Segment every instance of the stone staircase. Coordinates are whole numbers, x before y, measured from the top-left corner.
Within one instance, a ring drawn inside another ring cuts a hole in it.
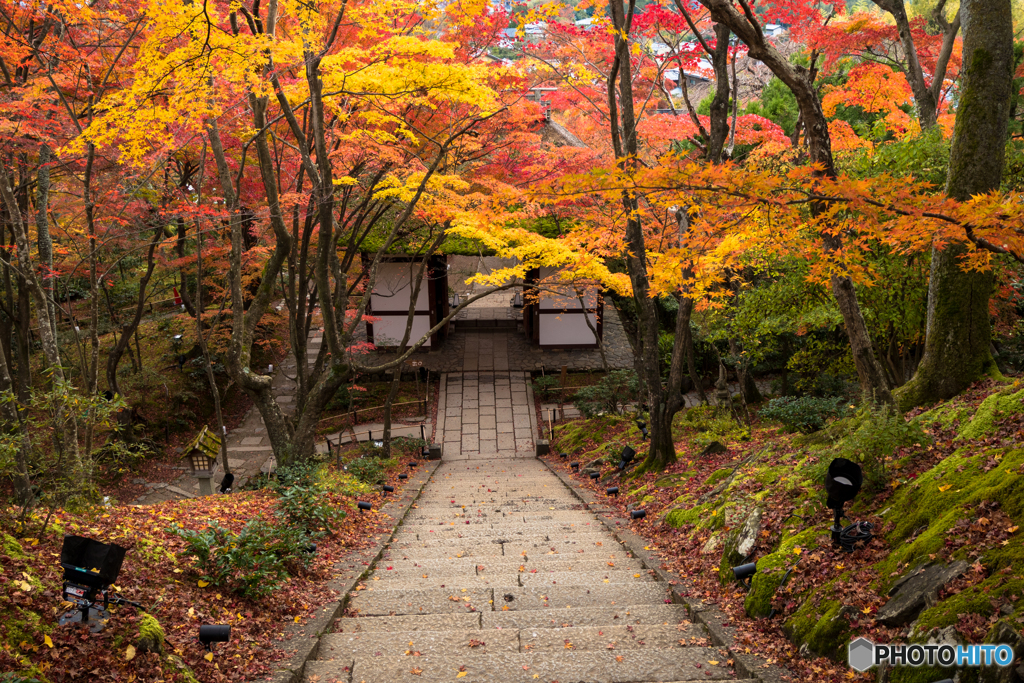
[[[494,459],[442,463],[362,588],[353,593],[346,615],[320,643],[318,658],[307,663],[304,672],[309,683],[352,682],[423,683],[435,681],[551,683],[584,681],[627,682],[736,680],[727,651],[710,646],[705,627],[689,622],[684,606],[670,604],[670,589],[634,558],[543,464],[535,460]]]

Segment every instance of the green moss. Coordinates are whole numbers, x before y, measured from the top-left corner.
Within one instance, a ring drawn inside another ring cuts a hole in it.
[[[655,500],[654,496],[650,495],[647,495],[642,498],[639,502],[641,505],[645,505],[650,503]]]
[[[884,589],[896,579],[890,575],[904,566],[912,566],[944,548],[947,532],[959,519],[971,514],[981,501],[997,501],[1004,512],[1018,524],[1024,523],[1024,478],[1019,473],[1024,465],[1024,449],[1004,453],[996,450],[984,451],[962,448],[919,477],[914,484],[898,489],[886,517],[894,523],[893,530],[886,535],[892,550],[886,558],[876,566]],[[1019,541],[987,554],[984,560],[987,566],[999,568],[1013,562]],[[992,459],[997,459],[997,466],[989,467]]]
[[[586,442],[594,441],[599,444],[603,444],[611,431],[629,423],[626,417],[611,415],[603,415],[598,417],[570,422],[563,426],[556,427],[556,437],[557,449],[562,452],[572,453],[580,450]]]
[[[138,641],[147,651],[162,652],[165,640],[165,635],[163,630],[157,619],[150,614],[144,613],[140,618],[138,626]]]
[[[694,476],[695,470],[688,470],[684,472],[667,475],[660,478],[654,482],[655,488],[673,488],[682,486]]]
[[[4,554],[10,557],[18,559],[28,559],[28,557],[19,541],[13,537],[5,533],[2,536],[2,543]]]
[[[708,486],[713,486],[724,479],[731,475],[734,470],[731,468],[724,468],[717,470],[710,475],[704,483]]]
[[[840,599],[822,599],[818,601],[806,600],[799,610],[784,623],[783,630],[794,644],[801,646],[805,644],[811,652],[840,661],[845,660],[850,631],[849,623],[843,614],[843,604]],[[834,581],[819,592],[826,593],[833,587]]]
[[[683,508],[678,508],[670,511],[665,518],[665,523],[672,527],[677,528],[686,525],[698,525],[708,515],[713,508],[710,504],[706,503],[695,507]]]
[[[909,667],[904,666],[890,669],[889,683],[928,683],[953,677],[956,672],[953,668],[945,669],[937,667]]]
[[[772,608],[772,600],[783,579],[786,571],[795,564],[799,556],[797,549],[802,553],[821,545],[822,532],[818,529],[811,528],[785,538],[774,552],[757,560],[757,570],[752,579],[750,589],[744,601],[744,606],[748,615],[756,618],[767,617]]]
[[[958,622],[960,614],[977,614],[988,617],[996,613],[992,602],[998,602],[1003,598],[1017,599],[1014,603],[1015,610],[1019,613],[1024,605],[1024,578],[1014,577],[1007,580],[1007,576],[995,575],[983,581],[943,600],[937,604],[923,611],[919,617],[915,632],[924,633],[935,628],[944,628]]]
[[[1013,415],[1024,412],[1024,389],[1015,393],[1010,393],[1011,388],[1007,388],[988,397],[982,402],[968,424],[960,429],[958,438],[970,440],[982,438],[994,433],[997,423]]]
[[[937,425],[944,429],[948,429],[956,425],[961,425],[970,419],[971,411],[970,407],[955,400],[940,404],[930,410],[919,415],[916,420],[925,426]]]

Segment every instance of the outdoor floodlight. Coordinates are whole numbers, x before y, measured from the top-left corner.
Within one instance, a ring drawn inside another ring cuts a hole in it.
[[[363,502],[361,501],[357,503],[358,510],[363,511],[372,510],[372,505],[368,502]]]
[[[231,493],[235,477],[232,473],[227,473],[222,480],[219,491],[222,494],[227,494]]]
[[[647,512],[644,508],[630,511],[631,518],[635,520],[638,519],[642,519],[646,517]]]
[[[59,624],[78,623],[86,624],[93,633],[101,632],[110,616],[109,605],[131,605],[141,609],[141,604],[123,599],[111,593],[111,585],[116,581],[127,550],[115,544],[105,544],[82,536],[66,535],[63,541],[60,559],[61,565],[64,570],[62,597],[65,602],[75,605],[76,609],[66,613],[59,618]]]
[[[388,485],[384,485],[382,490],[386,493],[393,493],[395,489],[394,488],[393,486]]]
[[[736,580],[749,589],[752,577],[756,572],[756,562],[737,566],[732,568],[733,573]]]
[[[619,470],[624,470],[634,458],[636,454],[634,450],[628,446],[624,446],[620,457]]]
[[[570,466],[572,470],[578,472],[579,470],[580,464],[577,462],[573,462]]]
[[[560,454],[560,458],[565,459],[569,458],[568,457],[568,453],[563,452],[561,453]]]
[[[860,490],[863,479],[861,469],[859,465],[845,458],[835,458],[829,465],[825,475],[824,485],[827,496],[827,507],[834,511],[834,521],[831,531],[833,545],[838,546],[842,545],[843,534],[844,530],[841,523],[843,512],[844,504],[854,499]],[[852,552],[852,542],[847,549]],[[870,531],[866,537],[870,539]],[[860,533],[859,524],[853,526],[857,526]],[[866,540],[859,537],[857,540]]]
[[[398,475],[398,479],[403,480],[408,478],[408,474],[404,473],[402,473]]]
[[[636,422],[637,428],[641,431],[642,437],[645,440],[649,438],[649,433],[645,422],[638,420]]]
[[[591,479],[595,480],[599,478],[600,474],[600,472],[591,472],[589,475]]]
[[[515,308],[523,308],[524,304],[522,292],[516,291],[513,297],[512,302],[512,306]]]
[[[618,496],[619,491],[619,487],[615,486],[617,487],[609,487],[606,491],[607,495]]]
[[[230,640],[231,629],[231,625],[202,625],[199,629],[199,639],[208,651],[212,651],[212,643],[227,642]]]
[[[312,555],[316,553],[317,547],[316,543],[308,543],[303,549],[305,553]]]

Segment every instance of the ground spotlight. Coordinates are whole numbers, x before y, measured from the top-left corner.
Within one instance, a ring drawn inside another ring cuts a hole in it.
[[[384,485],[382,490],[386,493],[393,493],[394,491],[395,490],[393,486],[389,485]]]
[[[642,439],[645,440],[649,438],[649,433],[645,422],[638,420],[636,422],[637,428],[641,431]]]
[[[638,519],[642,519],[646,517],[647,511],[643,509],[637,509],[639,510],[634,510],[630,512],[631,518],[635,520]]]
[[[580,463],[572,463],[571,465],[571,469],[578,472],[580,467]]]
[[[316,543],[308,543],[303,549],[305,553],[312,555],[316,553],[317,547]]]
[[[737,566],[732,568],[735,579],[748,588],[750,587],[751,578],[756,572],[756,562]]]
[[[221,494],[227,494],[231,492],[235,478],[234,474],[230,473],[227,473],[222,480],[219,490]]]
[[[833,545],[840,546],[848,552],[852,552],[856,543],[869,541],[871,537],[871,524],[864,522],[857,522],[844,528],[841,523],[844,505],[855,498],[861,488],[863,479],[860,465],[844,458],[835,458],[829,465],[825,475],[824,485],[827,496],[827,507],[834,511],[834,521],[831,531]]]
[[[199,640],[205,646],[208,651],[212,651],[212,644],[219,642],[229,642],[231,630],[231,625],[202,625],[199,629]]]
[[[607,488],[606,493],[609,495],[616,496],[617,498],[619,491],[619,487],[615,486],[617,487],[611,487]]]
[[[568,453],[563,452],[561,453],[560,454],[560,458],[565,459],[569,458],[568,457]]]
[[[357,503],[358,510],[363,511],[372,510],[372,505],[368,502],[363,502],[361,501]]]
[[[592,480],[597,480],[600,476],[600,472],[591,472],[589,475]]]
[[[620,471],[624,470],[633,460],[636,454],[635,450],[628,446],[625,445],[620,456],[620,462],[618,466]]]
[[[398,475],[398,478],[401,480],[407,479],[408,477],[409,476],[405,473],[402,473]]]

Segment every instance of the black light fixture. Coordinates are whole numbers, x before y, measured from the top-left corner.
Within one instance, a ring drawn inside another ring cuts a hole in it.
[[[563,452],[561,453],[560,454],[560,458],[565,459],[569,458],[568,457],[568,453]]]
[[[523,297],[522,293],[517,290],[514,294],[512,301],[512,307],[517,308],[522,308],[524,304]]]
[[[859,465],[845,458],[834,458],[829,465],[825,475],[824,485],[827,496],[826,506],[834,512],[834,521],[831,531],[833,545],[838,546],[843,545],[844,528],[841,523],[844,505],[855,498],[861,488],[863,479],[861,469]],[[847,550],[852,551],[851,543]],[[870,538],[870,530],[866,537]],[[857,526],[859,531],[859,524],[850,526]]]
[[[358,508],[361,512],[363,511],[372,510],[372,506],[371,503],[361,501],[356,503]]]
[[[637,428],[641,431],[642,439],[646,441],[649,437],[649,433],[645,422],[640,420],[636,421]]]
[[[615,486],[616,487],[611,487],[607,488],[606,493],[609,495],[615,496],[617,497],[619,493],[619,487]]]
[[[403,480],[408,478],[408,474],[404,473],[400,473],[398,476],[398,479]]]
[[[393,486],[389,485],[384,485],[382,490],[386,493],[393,493],[394,491],[395,490]]]
[[[581,465],[577,462],[573,462],[570,466],[572,470],[578,472]]]
[[[752,577],[756,572],[756,562],[737,566],[732,568],[734,578],[747,588],[750,588]]]
[[[589,476],[592,480],[597,480],[600,476],[600,472],[591,472],[590,471]]]
[[[127,550],[115,544],[106,544],[81,536],[69,535],[64,537],[60,559],[64,574],[62,597],[65,602],[75,605],[76,609],[68,612],[60,617],[58,624],[79,623],[86,624],[93,633],[101,632],[110,616],[109,605],[130,605],[142,609],[142,605],[111,594],[111,586],[116,581]]]
[[[457,308],[461,304],[461,300],[459,295],[457,292],[453,295],[452,299],[452,303],[451,304],[453,308]]]
[[[304,552],[311,555],[315,554],[318,546],[314,543],[310,542],[303,548]]]
[[[642,519],[646,517],[647,513],[646,509],[639,509],[630,511],[631,518],[635,520],[638,519]]]
[[[230,639],[231,629],[231,625],[202,625],[199,629],[199,639],[208,651],[212,651],[212,644],[219,642],[228,642]]]
[[[620,458],[619,471],[624,470],[633,460],[636,454],[635,450],[628,445],[623,448]]]
[[[222,494],[227,494],[231,493],[233,485],[235,479],[234,474],[230,473],[226,473],[224,477],[221,482],[219,492]]]

